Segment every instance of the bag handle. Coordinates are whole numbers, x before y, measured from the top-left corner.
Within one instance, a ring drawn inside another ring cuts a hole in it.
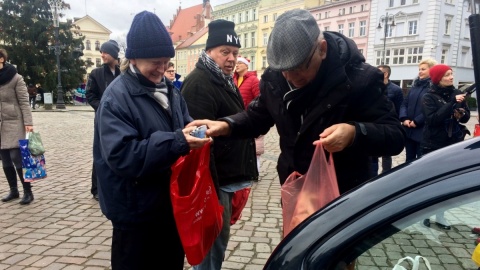
[[[397,263],[392,270],[407,270],[406,268],[400,265],[400,264],[406,260],[413,262],[412,263],[412,270],[418,270],[420,265],[420,259],[423,259],[426,266],[428,270],[431,270],[431,266],[427,258],[426,258],[422,256],[416,256],[414,260],[411,256],[409,256],[399,259]]]

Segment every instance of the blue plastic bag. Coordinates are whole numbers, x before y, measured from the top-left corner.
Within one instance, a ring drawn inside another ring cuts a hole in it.
[[[21,139],[23,140],[19,140],[19,143],[22,160],[22,166],[23,174],[25,182],[32,182],[38,180],[43,179],[47,177],[46,168],[45,158],[43,154],[35,156],[31,154],[28,145],[29,140],[25,139]]]

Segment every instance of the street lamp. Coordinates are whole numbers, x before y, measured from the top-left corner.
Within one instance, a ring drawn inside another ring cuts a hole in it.
[[[391,33],[391,27],[394,27],[395,25],[394,15],[392,14],[389,15],[387,11],[386,15],[382,15],[379,20],[385,23],[383,27],[384,29],[383,52],[382,63],[383,66],[385,64],[386,50],[386,38],[389,30]],[[381,22],[380,22],[379,23],[377,29],[382,29],[382,27]],[[391,19],[391,23],[392,24],[388,25],[388,21],[390,21]]]
[[[61,8],[62,0],[48,0],[48,3],[50,6],[53,18],[53,24],[55,28],[55,39],[54,52],[56,56],[58,84],[57,85],[57,96],[56,109],[66,109],[64,101],[63,92],[61,82],[61,77],[60,56],[62,47],[65,47],[60,45],[59,38],[59,11]]]

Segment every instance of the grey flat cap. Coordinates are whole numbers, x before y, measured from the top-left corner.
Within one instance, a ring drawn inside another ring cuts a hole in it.
[[[273,29],[270,35],[267,47],[267,58],[269,66],[275,70],[288,70],[296,67],[306,60],[310,53],[316,41],[320,34],[320,30],[314,17],[307,10],[301,9],[294,9],[284,13],[278,17]]]

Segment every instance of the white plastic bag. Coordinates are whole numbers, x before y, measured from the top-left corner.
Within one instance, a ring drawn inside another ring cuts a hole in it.
[[[422,258],[428,270],[431,270],[431,267],[429,262],[428,259],[422,256],[416,256],[414,260],[412,257],[407,256],[398,260],[397,264],[394,266],[392,270],[409,270],[409,269],[406,268],[401,265],[402,262],[406,260],[411,261],[412,263],[412,267],[410,270],[414,270],[418,270],[420,265],[420,261]]]

